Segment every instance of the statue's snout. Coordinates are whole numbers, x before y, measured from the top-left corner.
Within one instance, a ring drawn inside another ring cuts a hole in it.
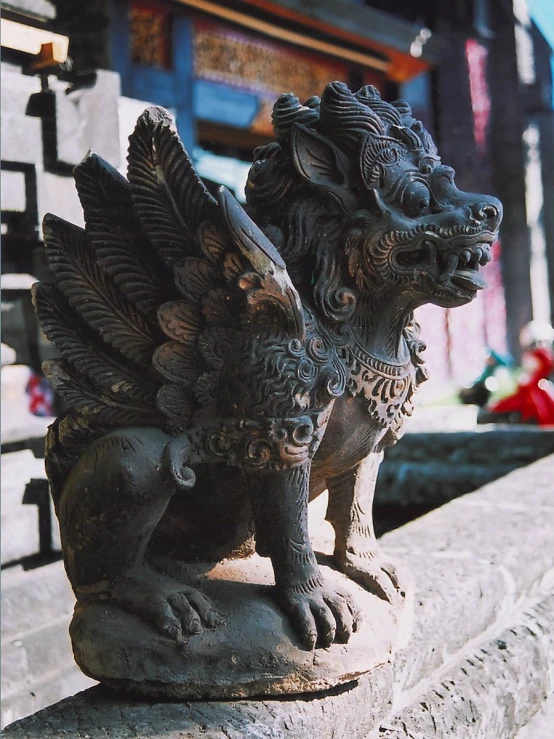
[[[501,202],[496,198],[492,196],[479,196],[470,206],[470,210],[472,219],[485,227],[492,232],[497,230],[502,220],[503,210]]]

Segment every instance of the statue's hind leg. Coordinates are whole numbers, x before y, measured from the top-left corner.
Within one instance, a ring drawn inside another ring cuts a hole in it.
[[[136,614],[162,632],[178,640],[217,622],[217,615],[209,602],[198,590],[181,584],[150,569],[145,562],[144,555],[152,534],[178,485],[169,470],[164,452],[171,438],[158,429],[125,429],[101,438],[89,446],[81,456],[68,478],[62,493],[59,511],[62,545],[66,567],[76,595],[80,603],[108,602]],[[186,487],[185,481],[180,479],[181,487]]]
[[[327,480],[329,495],[327,518],[335,529],[335,544],[334,559],[341,570],[350,577],[392,604],[399,605],[403,602],[411,585],[411,578],[401,565],[396,563],[383,552],[375,536],[373,522],[373,499],[379,466],[382,459],[382,453],[371,453],[358,465]]]

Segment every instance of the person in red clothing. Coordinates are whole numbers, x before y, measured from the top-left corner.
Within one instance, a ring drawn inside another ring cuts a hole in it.
[[[514,393],[487,406],[478,416],[478,423],[504,422],[513,423],[533,423],[542,426],[554,425],[554,385],[549,378],[554,374],[554,352],[552,346],[554,330],[551,326],[532,321],[522,330],[520,338],[522,345],[526,347],[522,357],[522,366],[525,372]]]

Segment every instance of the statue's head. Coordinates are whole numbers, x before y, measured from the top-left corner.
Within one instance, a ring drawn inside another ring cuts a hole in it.
[[[502,215],[502,205],[493,197],[466,193],[456,188],[453,169],[441,163],[434,143],[422,124],[412,117],[409,105],[402,101],[384,102],[375,88],[367,85],[353,95],[343,83],[333,82],[326,87],[321,99],[313,97],[302,106],[292,93],[282,94],[274,105],[273,122],[278,143],[258,148],[247,186],[247,198],[254,215],[301,277],[311,277],[316,301],[328,317],[338,321],[351,315],[359,298],[365,294],[404,294],[414,307],[427,301],[449,308],[469,302],[486,284],[478,269],[488,262]]]

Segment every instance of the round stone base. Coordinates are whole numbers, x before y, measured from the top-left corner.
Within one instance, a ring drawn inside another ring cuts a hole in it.
[[[405,614],[396,613],[389,604],[365,590],[331,567],[322,566],[325,578],[351,593],[363,615],[363,623],[348,643],[310,650],[303,648],[288,621],[271,597],[273,576],[270,560],[254,555],[248,559],[222,562],[200,576],[187,578],[187,582],[200,588],[224,616],[224,624],[190,637],[181,645],[163,636],[138,617],[109,604],[77,605],[70,629],[75,658],[83,672],[115,690],[151,698],[190,699],[231,699],[252,696],[290,694],[322,691],[354,680],[388,662],[400,640],[400,620],[405,621]]]

